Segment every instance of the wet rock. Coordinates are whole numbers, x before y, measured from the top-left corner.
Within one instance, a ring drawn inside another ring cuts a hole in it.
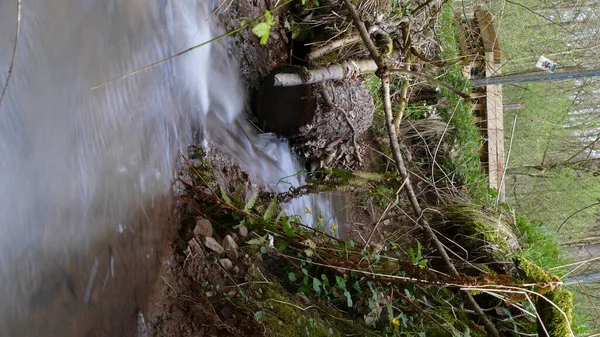
[[[231,271],[233,268],[233,264],[231,260],[226,258],[222,259],[220,259],[219,262],[224,269],[228,271]]]
[[[204,246],[213,251],[219,254],[221,254],[224,252],[224,248],[214,239],[211,237],[204,237],[202,240]]]
[[[228,235],[226,235],[222,243],[223,248],[224,248],[229,259],[234,260],[234,261],[238,259],[238,251],[237,253],[238,246],[232,236]]]
[[[199,218],[196,223],[196,225],[194,229],[194,235],[195,235],[200,238],[205,237],[211,237],[213,234],[213,230],[212,225],[209,220],[208,220],[204,218]]]
[[[238,234],[243,238],[247,238],[248,236],[248,228],[246,226],[242,225],[238,228]]]

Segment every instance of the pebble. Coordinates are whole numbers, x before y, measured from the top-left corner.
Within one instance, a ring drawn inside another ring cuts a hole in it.
[[[202,240],[204,246],[213,251],[219,254],[221,254],[224,252],[224,248],[214,239],[211,237],[204,237]]]
[[[238,246],[235,241],[233,237],[229,235],[226,235],[222,243],[222,245],[225,250],[227,255],[230,259],[234,261],[238,259],[238,251],[237,253]]]
[[[233,264],[231,260],[226,258],[222,259],[220,259],[219,262],[224,269],[229,271],[233,269]]]
[[[238,228],[238,233],[241,237],[246,238],[247,238],[248,234],[248,228],[246,226],[242,225]]]
[[[204,218],[199,218],[196,223],[196,225],[194,229],[194,235],[195,235],[200,238],[205,237],[211,237],[213,234],[213,229],[211,224],[210,221]]]
[[[192,238],[192,239],[188,241],[188,245],[192,254],[202,254],[203,256],[203,252],[200,245],[195,238]]]

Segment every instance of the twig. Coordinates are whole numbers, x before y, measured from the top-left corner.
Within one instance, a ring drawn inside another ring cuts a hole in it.
[[[583,211],[597,205],[600,205],[600,201],[582,208],[575,212],[569,216],[561,223],[556,231],[556,233],[558,233],[566,222],[574,216]]]
[[[466,100],[466,101],[470,101],[470,95],[442,81],[440,81],[430,76],[420,73],[406,70],[402,69],[390,69],[390,71],[398,74],[405,75],[420,79],[432,84],[439,86],[442,86],[453,92]]]
[[[12,57],[4,87],[0,96],[0,108],[7,90],[16,58],[17,52],[17,45],[20,32],[21,12],[21,0],[18,0],[17,5],[17,16],[16,29],[14,41],[14,45]]]
[[[412,13],[413,16],[417,16],[420,12],[430,6],[435,0],[429,0],[419,5]]]
[[[415,56],[422,61],[426,63],[434,65],[435,67],[442,68],[456,64],[462,62],[462,59],[460,58],[457,60],[450,62],[441,61],[430,59],[420,53],[416,48],[412,47],[410,49],[410,53]]]
[[[407,171],[401,154],[396,130],[393,123],[393,119],[390,96],[389,74],[386,70],[387,64],[377,50],[357,12],[350,0],[344,0],[346,7],[351,15],[352,19],[371,55],[378,67],[377,75],[381,78],[382,92],[385,116],[389,139],[396,165],[405,183],[405,191],[415,214],[418,218],[418,222],[432,242],[452,276],[459,276],[458,272],[452,263],[444,247],[430,227],[426,219],[422,216],[423,212],[418,201],[412,185],[409,180],[409,175]],[[500,336],[499,332],[479,306],[475,300],[469,292],[463,291],[462,293],[468,305],[474,310],[481,320],[490,335],[496,337]],[[406,75],[412,75],[415,77],[413,72],[397,71]],[[463,97],[464,93],[453,88],[458,93]],[[420,78],[424,75],[419,74]]]
[[[394,206],[398,201],[398,195],[399,193],[403,188],[406,182],[405,180],[400,187],[398,189],[395,194],[396,196],[396,200],[392,201],[390,200],[386,208],[379,218],[369,236],[366,243],[370,242],[374,234],[377,230],[379,225],[387,214],[390,208]]]
[[[327,54],[346,45],[360,41],[361,39],[359,34],[352,34],[333,41],[321,47],[314,50],[307,54],[306,59],[310,61],[314,60]]]

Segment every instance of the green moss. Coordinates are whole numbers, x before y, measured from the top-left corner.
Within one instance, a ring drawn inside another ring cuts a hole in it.
[[[517,260],[519,267],[523,272],[525,281],[530,282],[542,283],[547,282],[555,282],[557,279],[557,277],[543,269],[539,266],[526,258],[519,256]]]
[[[545,296],[562,310],[565,315],[564,315],[556,308],[540,297],[537,301],[536,308],[549,335],[553,337],[567,337],[572,336],[570,325],[572,321],[573,303],[573,295],[571,292],[563,290],[556,290],[546,294]],[[543,331],[540,326],[537,331],[541,334]]]

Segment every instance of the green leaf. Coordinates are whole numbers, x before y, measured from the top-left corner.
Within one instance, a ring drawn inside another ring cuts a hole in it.
[[[266,220],[270,220],[273,216],[277,208],[277,200],[275,197],[270,203],[263,217]]]
[[[260,251],[262,254],[266,254],[267,250],[266,246],[261,246]]]
[[[296,229],[291,223],[290,225],[289,219],[285,218],[282,221],[283,230],[286,236],[290,238],[291,238],[295,235]]]
[[[265,21],[268,26],[269,24],[269,27],[272,27],[274,24],[275,23],[272,15],[270,11],[266,10],[265,11],[264,15],[265,17]]]
[[[345,279],[341,277],[336,275],[336,282],[339,288],[343,290],[346,290],[346,283]]]
[[[276,247],[277,251],[282,252],[288,247],[288,243],[286,241],[282,240],[277,240]]]
[[[222,198],[228,205],[232,205],[232,202],[223,186],[220,186],[220,190],[222,197]]]
[[[313,290],[318,293],[322,292],[321,291],[321,282],[317,277],[313,278]]]
[[[260,38],[260,44],[264,46],[267,42],[270,34],[271,26],[265,22],[258,24],[254,26],[252,30],[255,35]]]
[[[290,272],[288,275],[289,280],[293,282],[297,280],[296,276],[294,272]]]
[[[267,235],[249,240],[245,243],[248,245],[264,245],[267,239],[268,233]]]
[[[257,199],[258,195],[258,190],[255,190],[248,201],[244,207],[244,210],[247,211],[251,210],[253,207]]]

